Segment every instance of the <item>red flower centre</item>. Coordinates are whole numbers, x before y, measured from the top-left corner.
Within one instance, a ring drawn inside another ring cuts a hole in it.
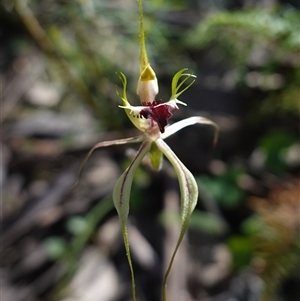
[[[168,119],[172,116],[177,109],[169,104],[165,103],[166,104],[163,104],[161,99],[157,100],[156,100],[151,103],[142,103],[143,106],[147,106],[146,107],[140,111],[140,115],[147,119],[151,119],[157,122],[158,125],[161,133],[164,133],[165,129],[165,127],[167,124]]]

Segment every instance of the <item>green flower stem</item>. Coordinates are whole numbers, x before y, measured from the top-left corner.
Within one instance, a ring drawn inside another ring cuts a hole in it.
[[[122,223],[121,228],[122,226],[122,232],[126,254],[127,259],[130,271],[131,276],[132,294],[133,301],[136,301],[136,297],[135,280],[134,271],[132,263],[130,248],[129,244],[128,229],[128,223],[126,222],[127,223]]]

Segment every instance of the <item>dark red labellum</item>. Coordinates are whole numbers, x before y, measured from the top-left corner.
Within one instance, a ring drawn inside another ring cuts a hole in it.
[[[167,124],[168,119],[172,116],[177,109],[172,106],[168,104],[162,104],[160,99],[158,100],[157,100],[152,103],[141,103],[145,106],[147,106],[147,108],[145,108],[140,111],[140,115],[147,119],[151,119],[157,122],[158,125],[161,133],[164,133],[165,129],[165,127]]]

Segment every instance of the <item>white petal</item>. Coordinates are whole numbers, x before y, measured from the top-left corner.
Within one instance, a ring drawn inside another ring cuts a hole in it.
[[[206,124],[211,125],[215,128],[215,132],[214,136],[213,145],[215,145],[217,141],[219,132],[219,128],[217,124],[210,120],[204,117],[196,116],[192,117],[190,117],[182,120],[171,125],[167,127],[166,128],[165,132],[161,136],[162,139],[165,139],[174,134],[180,130],[188,126],[190,126],[196,124]]]

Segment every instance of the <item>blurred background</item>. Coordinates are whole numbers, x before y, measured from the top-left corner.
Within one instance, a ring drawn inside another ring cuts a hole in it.
[[[2,301],[131,301],[130,278],[119,223],[110,197],[116,180],[129,163],[136,150],[130,146],[115,146],[95,151],[85,168],[78,185],[74,187],[82,160],[93,145],[100,141],[129,137],[137,134],[122,110],[118,108],[120,101],[115,92],[121,86],[115,71],[123,71],[128,78],[128,97],[132,105],[139,103],[135,92],[139,69],[138,8],[135,0],[26,0],[3,0],[1,4],[2,27],[1,32],[2,101],[1,106],[1,188],[2,192],[1,241]],[[299,301],[300,276],[299,265],[300,144],[299,140],[300,24],[299,1],[293,0],[188,0],[144,0],[146,38],[149,58],[160,84],[159,98],[167,101],[170,95],[170,83],[175,72],[185,67],[198,76],[196,82],[180,99],[189,105],[174,114],[171,123],[196,114],[216,121],[220,128],[220,136],[216,149],[212,149],[213,129],[208,126],[188,127],[166,141],[196,177],[200,190],[199,203],[191,219],[189,232],[180,249],[168,283],[168,301]],[[130,238],[139,301],[161,301],[162,276],[178,234],[178,184],[172,168],[166,161],[161,172],[155,173],[145,165],[139,168],[133,185],[130,218]]]

